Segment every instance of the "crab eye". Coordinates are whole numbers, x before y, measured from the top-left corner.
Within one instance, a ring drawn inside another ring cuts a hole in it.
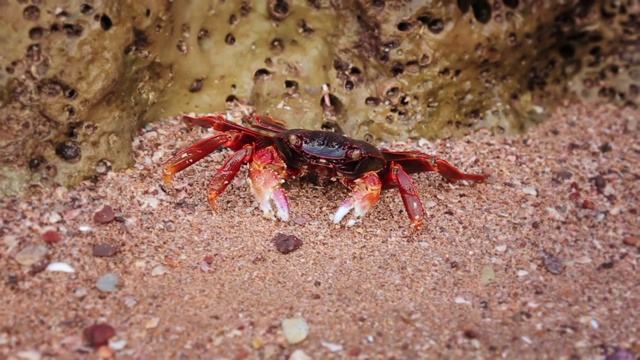
[[[362,155],[362,151],[360,149],[356,148],[348,150],[348,151],[346,155],[347,157],[348,158],[352,160],[356,160],[360,159]]]
[[[300,139],[295,134],[291,134],[290,136],[289,134],[288,140],[290,144],[296,147],[300,147],[302,145]]]

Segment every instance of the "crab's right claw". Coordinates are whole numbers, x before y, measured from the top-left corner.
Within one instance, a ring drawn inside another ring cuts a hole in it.
[[[284,162],[272,146],[260,150],[255,154],[249,170],[252,191],[264,215],[272,218],[273,211],[271,201],[275,204],[276,214],[279,219],[285,222],[289,220],[289,202],[285,191],[281,185],[284,181],[284,177],[286,174],[286,166]]]
[[[346,199],[345,199],[334,215],[333,220],[335,224],[339,223],[353,208],[355,217],[363,216],[379,201],[382,184],[380,179],[375,172],[368,172],[363,176],[353,181],[351,195]]]

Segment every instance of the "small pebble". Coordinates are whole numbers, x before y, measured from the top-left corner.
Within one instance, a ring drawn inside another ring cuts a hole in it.
[[[495,175],[495,169],[486,167],[482,169],[482,174],[488,177],[493,175],[494,173]]]
[[[110,244],[104,243],[93,246],[92,251],[93,256],[98,257],[111,257],[115,256],[118,250],[119,249],[115,246]]]
[[[84,330],[84,337],[89,345],[96,348],[102,346],[107,345],[110,338],[112,338],[115,334],[115,329],[110,325],[106,323],[96,324],[92,325]]]
[[[289,360],[312,360],[312,358],[301,349],[297,349],[290,355]]]
[[[568,180],[572,178],[573,174],[573,173],[569,171],[564,170],[557,173],[556,174],[556,178],[559,179],[564,180]]]
[[[529,274],[529,272],[525,270],[518,270],[517,272],[517,276],[521,277],[525,276]]]
[[[124,303],[128,308],[132,308],[133,307],[137,304],[138,300],[134,297],[133,296],[129,296],[124,299]]]
[[[489,266],[486,266],[482,268],[481,279],[482,283],[487,283],[495,279],[495,273],[493,267]]]
[[[590,257],[586,256],[582,256],[580,257],[575,259],[575,262],[579,264],[588,264],[592,262],[592,260]]]
[[[343,346],[341,345],[323,341],[321,341],[321,345],[325,347],[330,351],[333,352],[341,351],[343,350]]]
[[[82,225],[78,227],[79,231],[83,232],[87,232],[91,230],[91,227],[87,225]]]
[[[465,299],[461,297],[456,297],[454,300],[455,303],[458,304],[464,304],[471,305],[472,303],[472,302]]]
[[[543,262],[546,269],[548,271],[552,274],[557,275],[561,275],[564,271],[564,265],[562,260],[555,256],[550,254],[544,254],[543,258]]]
[[[282,327],[284,336],[288,343],[292,345],[299,343],[305,340],[309,333],[309,327],[305,319],[301,318],[288,318],[282,320]]]
[[[119,279],[117,275],[112,273],[108,273],[98,278],[96,285],[99,290],[103,292],[117,292],[117,286]]]
[[[154,276],[160,276],[165,274],[168,270],[162,265],[158,265],[152,269],[151,275]]]
[[[51,224],[57,223],[58,222],[62,220],[62,216],[58,213],[56,212],[52,212],[48,214],[48,216],[47,221]]]
[[[18,252],[14,257],[17,262],[22,265],[26,266],[30,266],[41,261],[46,255],[48,251],[47,245],[42,244],[33,244],[27,246]]]
[[[280,253],[285,254],[289,253],[301,247],[303,242],[297,237],[293,235],[286,235],[281,233],[277,233],[273,240],[275,243],[276,248]]]
[[[628,236],[623,239],[624,244],[632,246],[636,246],[640,245],[640,236]]]
[[[502,252],[506,251],[507,247],[505,244],[500,245],[496,246],[496,250],[500,252]]]
[[[522,189],[523,193],[533,196],[537,196],[537,191],[535,187],[531,186],[527,186]]]
[[[46,243],[50,244],[54,244],[60,242],[61,238],[60,234],[58,231],[54,230],[49,230],[42,234],[43,241]]]
[[[106,224],[110,223],[115,219],[115,215],[113,209],[108,205],[104,205],[102,209],[101,209],[95,213],[94,214],[94,221],[101,224]]]
[[[109,347],[114,350],[119,351],[117,350],[122,350],[126,346],[127,342],[126,340],[118,340],[114,341],[113,339],[110,339],[108,343]]]
[[[76,289],[74,292],[74,296],[78,298],[83,298],[87,295],[88,291],[89,290],[85,287],[83,287]]]
[[[303,216],[299,215],[295,217],[293,221],[296,225],[303,225],[307,223],[309,221]]]
[[[159,323],[159,317],[154,317],[150,319],[145,323],[145,329],[151,329],[157,327]]]
[[[62,262],[52,262],[47,265],[46,270],[48,271],[57,272],[61,272],[72,273],[76,271],[68,264],[63,262]]]

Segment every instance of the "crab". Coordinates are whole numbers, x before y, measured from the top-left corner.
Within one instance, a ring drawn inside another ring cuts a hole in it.
[[[281,120],[267,116],[253,115],[245,116],[243,120],[249,125],[243,126],[226,119],[225,112],[199,117],[184,116],[183,120],[190,128],[194,126],[211,127],[219,133],[206,138],[177,153],[166,161],[163,167],[163,179],[169,184],[175,175],[221,147],[225,147],[235,152],[221,166],[210,181],[208,187],[208,201],[214,209],[216,200],[237,175],[243,164],[249,164],[249,175],[252,192],[265,216],[288,222],[290,215],[289,201],[282,185],[286,179],[314,176],[338,180],[351,189],[350,195],[342,202],[333,216],[333,223],[340,223],[352,209],[355,222],[366,214],[380,199],[381,189],[397,187],[410,220],[415,227],[421,227],[425,219],[425,212],[417,190],[409,174],[432,171],[437,172],[450,182],[465,180],[480,182],[486,179],[484,175],[464,173],[442,158],[417,151],[391,151],[378,148],[364,141],[353,139],[332,131],[297,129],[287,129]]]

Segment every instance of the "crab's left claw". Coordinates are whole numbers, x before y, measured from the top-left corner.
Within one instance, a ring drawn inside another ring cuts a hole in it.
[[[272,217],[273,208],[272,210],[271,199],[276,207],[276,214],[279,219],[285,222],[289,220],[289,205],[287,196],[285,191],[281,186],[286,175],[286,165],[275,149],[271,146],[257,151],[253,158],[249,171],[252,191],[259,204],[261,209],[266,217]]]
[[[381,180],[375,172],[368,172],[363,176],[355,180],[351,185],[352,189],[350,196],[346,199],[343,202],[334,215],[333,219],[334,223],[338,223],[354,208],[354,216],[359,217],[363,216],[379,201],[382,185]]]

